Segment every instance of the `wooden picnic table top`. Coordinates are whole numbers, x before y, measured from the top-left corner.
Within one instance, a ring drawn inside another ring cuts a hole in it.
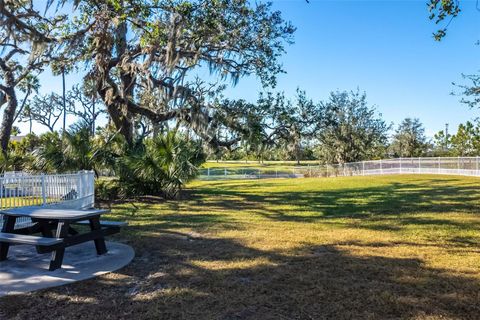
[[[106,209],[89,209],[83,210],[71,209],[51,208],[37,207],[39,208],[31,207],[19,207],[21,208],[4,209],[0,210],[0,214],[9,216],[22,217],[27,217],[37,219],[67,220],[77,220],[86,219],[103,214],[110,211]]]

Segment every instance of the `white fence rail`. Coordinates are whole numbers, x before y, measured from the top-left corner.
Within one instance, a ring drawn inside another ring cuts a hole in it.
[[[218,168],[202,169],[198,178],[204,180],[229,179],[248,179],[271,178],[326,177],[368,175],[391,174],[446,174],[476,176],[480,176],[480,157],[421,157],[419,158],[399,158],[358,162],[341,164],[315,165],[289,167],[285,166],[245,167]]]
[[[330,165],[323,165],[312,167],[295,167],[293,172],[309,177],[355,176],[360,175],[402,174],[445,174],[475,176],[480,176],[480,157],[422,157],[418,158],[399,158],[369,161]]]
[[[69,208],[73,208],[80,209],[93,207],[94,203],[94,173],[90,171],[81,171],[73,174],[37,175],[31,175],[21,172],[8,172],[0,176],[0,210],[10,208],[30,206],[39,206]],[[27,219],[19,220],[16,225],[27,224],[31,222]],[[0,214],[0,227],[3,220]]]
[[[250,179],[273,178],[299,178],[305,176],[301,173],[295,173],[294,167],[289,168],[279,167],[278,168],[272,167],[233,167],[229,168],[213,168],[201,169],[198,178],[201,180],[209,180],[242,179]]]

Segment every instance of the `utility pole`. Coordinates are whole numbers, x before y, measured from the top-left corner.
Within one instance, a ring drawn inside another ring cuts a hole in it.
[[[92,101],[92,127],[91,129],[92,135],[95,135],[95,129],[96,111],[96,105],[95,96],[93,96]]]
[[[448,149],[448,129],[449,125],[447,122],[445,125],[445,136],[444,151],[447,151]]]
[[[63,104],[63,132],[65,132],[66,128],[66,91],[65,74],[65,70],[66,69],[62,68],[62,78]]]

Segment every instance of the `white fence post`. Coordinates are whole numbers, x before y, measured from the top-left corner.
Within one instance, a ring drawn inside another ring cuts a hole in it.
[[[41,174],[41,187],[42,201],[42,205],[46,205],[47,200],[46,199],[46,190],[45,175],[43,174]]]
[[[84,196],[83,191],[83,180],[84,172],[82,171],[78,171],[77,173],[79,177],[78,176],[77,183],[77,189],[78,197],[80,198]]]
[[[475,158],[476,162],[475,160],[476,170],[475,174],[478,176],[478,156]]]
[[[86,183],[86,190],[88,186],[88,194],[90,194],[92,198],[92,207],[94,206],[95,198],[95,175],[93,171],[89,171],[91,172],[86,172],[87,176]]]

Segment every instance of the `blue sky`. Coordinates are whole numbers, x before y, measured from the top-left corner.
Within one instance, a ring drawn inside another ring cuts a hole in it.
[[[461,1],[463,13],[451,23],[447,37],[441,42],[435,42],[431,36],[436,27],[428,18],[426,0],[420,1],[319,1],[286,0],[274,2],[274,8],[283,12],[284,18],[291,21],[297,28],[295,43],[287,48],[287,53],[281,58],[286,73],[279,76],[277,89],[293,96],[297,87],[306,90],[308,95],[315,100],[325,100],[332,90],[359,90],[366,91],[369,103],[375,105],[385,120],[398,124],[404,117],[418,117],[425,125],[427,135],[431,136],[449,123],[452,132],[459,123],[475,118],[480,115],[480,110],[471,110],[459,102],[460,98],[449,94],[455,89],[451,82],[461,82],[461,73],[474,73],[480,69],[480,46],[475,44],[480,38],[480,12],[476,8],[476,1]],[[238,85],[226,91],[226,96],[255,101],[261,88],[257,78],[242,78]],[[61,91],[61,79],[42,75],[43,92]],[[71,84],[79,81],[79,75],[69,75],[67,81]]]

